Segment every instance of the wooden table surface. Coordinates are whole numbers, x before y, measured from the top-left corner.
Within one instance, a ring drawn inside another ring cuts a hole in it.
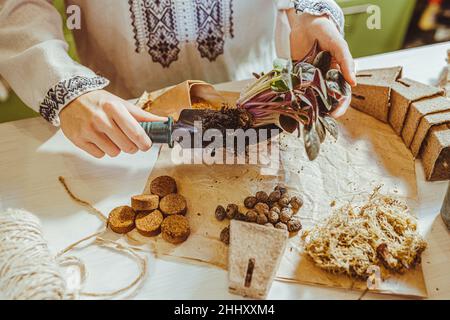
[[[44,233],[52,251],[57,252],[69,244],[94,232],[101,226],[101,222],[70,200],[58,181],[58,176],[64,175],[76,194],[90,201],[106,215],[113,207],[129,202],[130,195],[140,193],[156,160],[156,150],[135,155],[122,155],[114,159],[107,158],[99,160],[90,157],[74,147],[60,132],[41,119],[36,118],[0,124],[0,209],[13,208],[24,208],[39,216],[42,221]],[[142,299],[234,299],[238,297],[229,294],[227,288],[227,272],[214,268],[158,259],[148,254],[149,276],[136,297]],[[450,299],[450,235],[439,215],[447,183],[443,182],[431,183],[425,182],[421,164],[417,161],[416,166],[420,208],[418,213],[420,230],[426,235],[429,245],[423,257],[423,268],[430,298]],[[400,65],[404,65],[406,77],[435,85],[445,63],[446,51],[450,46],[448,42],[443,44],[370,57],[357,60],[357,67],[361,69]],[[91,291],[108,291],[127,283],[137,275],[137,267],[132,260],[105,249],[90,246],[75,253],[84,260],[89,271],[87,289]],[[275,282],[269,295],[270,299],[357,299],[361,293],[347,290]],[[392,299],[397,297],[367,294],[364,299]],[[222,90],[236,88],[236,82],[219,86]]]

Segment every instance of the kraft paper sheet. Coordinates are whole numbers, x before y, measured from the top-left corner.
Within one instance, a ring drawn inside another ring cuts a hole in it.
[[[129,235],[130,239],[150,247],[158,256],[180,258],[205,263],[226,269],[228,249],[219,239],[220,232],[229,222],[220,222],[215,219],[214,212],[218,204],[226,205],[230,203],[242,204],[244,198],[260,190],[270,192],[277,183],[283,183],[288,187],[291,195],[301,195],[305,203],[299,214],[304,229],[309,229],[332,212],[331,203],[335,201],[337,207],[364,193],[369,194],[377,185],[383,185],[382,192],[406,199],[413,213],[417,194],[414,159],[401,140],[388,125],[351,108],[344,117],[339,119],[340,137],[336,142],[329,135],[323,146],[318,159],[312,162],[307,159],[302,140],[295,135],[284,135],[279,136],[281,148],[280,154],[281,166],[279,171],[272,172],[262,165],[238,165],[174,164],[171,159],[172,150],[165,146],[161,147],[159,157],[144,189],[144,193],[148,193],[151,180],[159,175],[170,175],[176,179],[180,193],[187,198],[191,235],[185,243],[177,246],[165,242],[160,236],[153,238],[145,238],[134,231]],[[280,281],[329,286],[349,289],[366,290],[366,282],[355,281],[345,276],[332,275],[314,266],[307,256],[303,254],[301,233],[290,239],[277,276]],[[427,293],[421,266],[403,275],[391,276],[383,281],[376,292],[419,297],[425,297]],[[191,92],[184,82],[184,90],[176,90],[172,93],[165,92],[165,102],[171,100],[171,114],[176,113],[177,101],[182,101],[178,105],[178,110],[186,107],[186,95]],[[234,93],[228,92],[221,93],[225,100],[230,101],[237,99],[238,93],[242,88],[241,84]],[[160,114],[164,105],[156,103],[149,106],[149,111]]]

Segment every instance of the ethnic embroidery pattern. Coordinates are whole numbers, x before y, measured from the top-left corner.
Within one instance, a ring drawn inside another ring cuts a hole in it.
[[[170,0],[153,0],[136,1],[130,0],[130,10],[131,10],[137,48],[138,53],[146,46],[150,55],[152,56],[152,60],[159,63],[164,67],[169,67],[172,62],[177,60],[180,51],[179,46],[179,40],[177,39],[176,26],[173,2]]]
[[[60,82],[48,91],[43,101],[38,108],[43,118],[57,126],[59,125],[59,111],[74,99],[81,95],[90,91],[105,88],[110,82],[105,78],[99,76],[91,78],[80,76],[77,76]]]
[[[233,0],[129,0],[130,9],[136,47],[136,52],[148,51],[153,61],[159,63],[166,68],[173,62],[177,60],[182,43],[195,43],[200,54],[204,58],[213,61],[223,53],[226,37],[232,38],[234,30],[233,13]]]
[[[196,8],[196,19],[198,35],[197,38],[198,49],[202,57],[206,58],[210,61],[214,61],[220,54],[223,54],[224,44],[225,43],[223,26],[224,22],[222,9],[220,1],[210,0],[195,0]]]
[[[342,11],[339,7],[334,0],[295,0],[294,3],[295,9],[300,12],[305,12],[309,14],[316,15],[321,15],[325,14],[331,17],[335,23],[338,27],[341,33],[343,33],[344,25],[344,16]]]

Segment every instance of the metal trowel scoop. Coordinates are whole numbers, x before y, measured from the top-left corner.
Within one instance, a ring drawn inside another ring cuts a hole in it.
[[[183,109],[180,114],[177,122],[171,117],[165,122],[147,122],[141,123],[141,125],[147,134],[154,143],[166,144],[172,149],[177,141],[184,148],[194,148],[194,135],[199,133],[199,128],[195,126],[195,122],[202,122],[206,113],[211,114],[211,112],[215,112],[219,113],[222,111],[215,111],[203,109]],[[274,134],[278,135],[280,131],[279,127],[275,125],[266,126],[255,128],[258,139],[246,141],[248,145],[261,142],[270,139]],[[189,135],[191,138],[188,143],[182,141],[177,137]],[[202,147],[206,148],[212,141],[202,141]],[[267,130],[267,135],[262,135],[258,134],[260,130]],[[174,135],[176,130],[181,130],[181,131]],[[226,136],[223,137],[225,144]],[[224,129],[223,127],[218,129]]]

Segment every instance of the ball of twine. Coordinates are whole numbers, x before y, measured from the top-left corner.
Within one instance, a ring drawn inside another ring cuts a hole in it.
[[[22,210],[9,209],[5,212],[0,211],[0,292],[6,299],[15,300],[44,300],[77,299],[81,296],[102,299],[109,299],[121,297],[132,297],[142,285],[147,275],[147,259],[137,253],[141,249],[100,237],[106,229],[106,219],[103,214],[88,202],[80,199],[72,193],[63,177],[59,177],[59,180],[71,198],[76,202],[88,208],[90,213],[96,216],[105,223],[102,230],[75,242],[54,256],[50,252],[46,241],[43,236],[40,222],[38,218],[29,212]],[[87,292],[82,290],[87,274],[84,262],[73,256],[66,256],[67,253],[73,250],[79,245],[93,239],[92,244],[116,251],[121,254],[127,255],[136,261],[140,271],[137,277],[128,285],[119,289],[107,292]],[[80,270],[80,285],[75,288],[68,288],[66,280],[62,273],[62,268],[74,266]]]
[[[66,290],[66,283],[60,271],[59,266],[55,258],[51,255],[47,244],[42,235],[41,226],[39,221],[35,216],[28,212],[21,210],[14,210],[10,209],[0,214],[0,292],[2,292],[6,299],[23,300],[36,299],[40,300],[57,299],[64,299]]]

